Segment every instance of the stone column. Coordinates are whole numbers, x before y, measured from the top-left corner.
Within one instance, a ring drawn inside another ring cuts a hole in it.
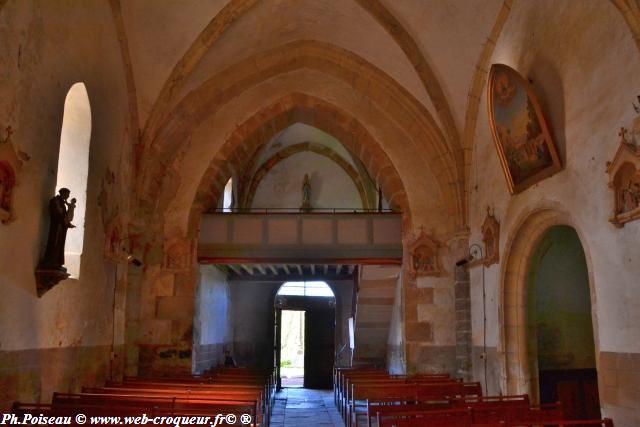
[[[457,375],[467,381],[471,380],[472,366],[471,306],[470,299],[470,278],[468,270],[465,266],[455,266],[455,309],[456,343],[456,369]]]

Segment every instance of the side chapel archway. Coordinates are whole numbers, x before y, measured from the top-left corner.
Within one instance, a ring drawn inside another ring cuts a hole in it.
[[[581,229],[566,211],[553,207],[542,207],[528,213],[517,222],[513,233],[507,241],[505,251],[506,256],[501,273],[500,306],[499,312],[500,326],[500,351],[502,358],[501,392],[505,394],[520,394],[527,393],[537,400],[538,390],[537,355],[535,350],[528,345],[527,309],[527,289],[531,264],[540,243],[551,227],[561,225],[572,227],[578,234],[585,256],[588,270],[592,318],[596,355],[599,354],[598,328],[594,280],[590,253]]]

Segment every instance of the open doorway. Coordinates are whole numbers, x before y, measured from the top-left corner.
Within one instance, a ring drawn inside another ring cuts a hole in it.
[[[302,387],[304,378],[305,338],[305,311],[299,310],[283,310],[281,317],[281,335],[280,352],[281,356],[280,363],[280,369],[281,383],[283,387]]]
[[[276,352],[275,356],[279,387],[331,388],[335,353],[335,311],[336,301],[333,291],[325,282],[317,281],[285,282],[277,292],[275,300],[276,321],[275,326]]]
[[[545,234],[534,253],[530,265],[527,301],[528,325],[530,325],[529,348],[534,349],[536,357],[532,361],[537,367],[540,403],[562,402],[567,418],[574,419],[600,418],[594,339],[588,270],[584,252],[578,235],[572,227],[562,225],[551,227]]]

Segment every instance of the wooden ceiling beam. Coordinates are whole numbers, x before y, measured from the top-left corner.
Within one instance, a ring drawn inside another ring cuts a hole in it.
[[[235,265],[231,264],[228,264],[229,268],[237,275],[240,276],[242,275],[242,271]]]

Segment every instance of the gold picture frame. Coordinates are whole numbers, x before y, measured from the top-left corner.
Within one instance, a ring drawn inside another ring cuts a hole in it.
[[[493,64],[490,70],[487,89],[489,124],[504,174],[511,194],[517,194],[562,170],[563,166],[537,98],[529,82],[514,69],[504,64]]]

